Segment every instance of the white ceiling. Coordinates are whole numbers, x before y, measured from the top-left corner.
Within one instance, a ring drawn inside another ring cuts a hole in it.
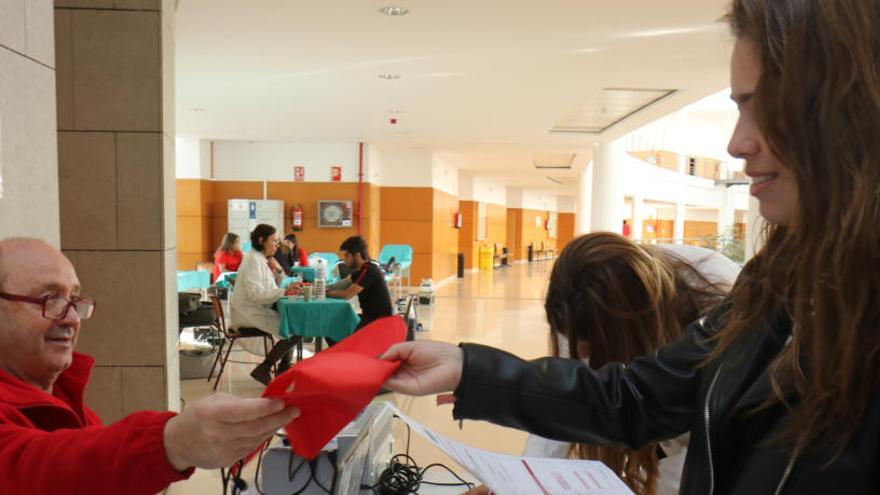
[[[180,0],[176,23],[177,133],[211,139],[311,142],[355,142],[432,147],[461,169],[496,178],[500,182],[521,187],[550,174],[533,169],[534,153],[575,152],[585,164],[594,142],[618,137],[728,85],[728,61],[731,42],[725,26],[717,21],[723,14],[728,0],[546,0],[541,2],[518,0],[401,0],[397,3],[411,10],[409,16],[389,17],[377,11],[392,2],[369,0],[302,1],[298,0]],[[549,133],[550,129],[587,104],[604,88],[674,89],[678,92],[606,131],[603,135]],[[559,186],[545,180],[549,189],[572,192],[572,185]],[[398,80],[380,80],[380,73],[400,74]],[[390,125],[389,118],[397,111],[398,124]],[[571,176],[576,172],[556,172],[558,176]]]

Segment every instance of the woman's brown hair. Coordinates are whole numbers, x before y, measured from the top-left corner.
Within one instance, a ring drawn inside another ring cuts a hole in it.
[[[796,451],[809,447],[830,447],[833,455],[841,453],[858,428],[873,395],[877,392],[880,351],[880,128],[880,3],[876,0],[734,0],[729,18],[735,36],[756,46],[762,72],[753,97],[758,124],[771,150],[796,178],[799,198],[794,216],[786,226],[769,226],[765,231],[767,243],[746,268],[733,293],[733,309],[712,357],[717,357],[747,333],[758,329],[762,320],[775,311],[784,311],[793,322],[792,341],[770,367],[773,395],[766,405],[780,402],[792,411],[785,432],[776,440],[791,444]],[[786,392],[796,392],[798,404],[786,402]]]
[[[237,234],[229,232],[230,233],[225,234],[220,245],[219,250],[220,251],[228,253],[232,253],[235,243],[239,240],[239,236]]]
[[[565,247],[553,267],[545,303],[546,314],[551,328],[551,347],[554,355],[560,356],[557,334],[568,342],[569,355],[560,357],[580,358],[588,357],[591,368],[599,368],[610,362],[628,362],[676,339],[684,326],[700,317],[722,298],[727,288],[713,284],[688,263],[669,252],[650,246],[640,246],[616,234],[608,233],[593,233],[576,238]],[[632,490],[641,495],[654,495],[659,472],[656,445],[648,445],[636,451],[621,448],[574,444],[570,453],[575,458],[601,460],[622,477]],[[589,343],[589,356],[580,356],[577,342]]]

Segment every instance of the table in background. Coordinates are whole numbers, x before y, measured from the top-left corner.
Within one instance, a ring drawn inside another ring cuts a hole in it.
[[[352,334],[361,320],[347,300],[328,298],[321,300],[312,300],[307,302],[285,297],[278,300],[277,307],[281,320],[279,331],[281,336],[286,338],[297,337],[315,337],[316,352],[320,351],[322,346],[321,338],[329,338],[337,342]],[[302,340],[297,345],[297,360],[302,358]]]
[[[210,281],[211,273],[207,271],[177,271],[177,292],[183,292],[194,289],[206,289],[210,287],[211,283]]]

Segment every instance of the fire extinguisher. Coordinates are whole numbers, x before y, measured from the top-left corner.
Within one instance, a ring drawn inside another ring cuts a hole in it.
[[[460,212],[456,212],[454,218],[454,226],[457,230],[458,229],[462,228],[462,215]]]
[[[294,231],[301,231],[303,228],[303,211],[302,207],[297,203],[291,210],[292,223],[292,227]]]

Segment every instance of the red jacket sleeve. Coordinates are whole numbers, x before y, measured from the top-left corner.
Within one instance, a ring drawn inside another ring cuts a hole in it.
[[[167,461],[163,440],[163,432],[166,422],[175,414],[168,412],[141,412],[132,414],[110,426],[91,426],[79,429],[61,429],[50,432],[33,428],[20,412],[11,408],[0,408],[0,486],[2,493],[26,493],[36,495],[61,493],[72,494],[154,494],[163,490],[172,482],[188,478],[193,469],[183,473],[176,472]]]

